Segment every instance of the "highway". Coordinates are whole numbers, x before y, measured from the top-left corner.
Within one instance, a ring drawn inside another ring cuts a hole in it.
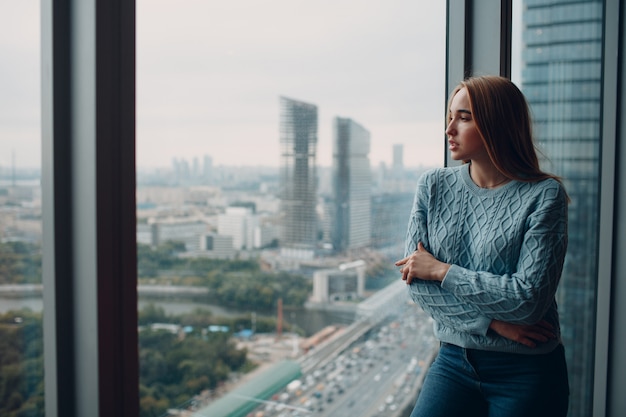
[[[338,340],[331,342],[302,361],[303,375],[249,415],[253,417],[289,417],[304,416],[337,417],[356,415],[367,417],[391,417],[398,416],[413,404],[426,370],[438,346],[432,332],[432,322],[429,317],[414,305],[407,304],[402,312],[373,325],[367,321],[356,323]]]

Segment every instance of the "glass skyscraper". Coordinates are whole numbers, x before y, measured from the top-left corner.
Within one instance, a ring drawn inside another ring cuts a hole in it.
[[[343,250],[368,246],[371,238],[371,180],[370,163],[368,155],[370,148],[370,132],[351,119],[336,117],[334,121],[333,166],[333,185],[334,227],[332,227],[332,242],[335,250]]]
[[[602,59],[603,2],[595,0],[580,1],[524,0],[522,16],[521,87],[529,101],[535,122],[535,137],[541,151],[545,154],[544,169],[563,177],[571,200],[569,207],[569,247],[561,283],[557,296],[570,376],[570,417],[585,417],[592,414],[592,388],[593,384],[597,267],[597,249],[600,178],[599,154],[601,145]]]
[[[317,106],[288,98],[280,97],[280,147],[281,157],[280,178],[281,222],[282,226],[280,243],[283,248],[314,250],[317,242],[317,226],[316,203],[317,196],[316,161],[316,151],[318,136],[318,117]]]

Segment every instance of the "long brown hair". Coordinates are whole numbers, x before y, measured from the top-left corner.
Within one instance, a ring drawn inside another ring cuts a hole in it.
[[[463,88],[467,88],[472,115],[489,157],[499,171],[508,178],[526,182],[534,182],[549,178],[553,178],[561,182],[560,178],[555,175],[542,171],[540,167],[532,133],[532,123],[528,104],[523,94],[509,79],[498,76],[475,76],[462,81],[453,91],[450,98],[450,102],[456,93]]]

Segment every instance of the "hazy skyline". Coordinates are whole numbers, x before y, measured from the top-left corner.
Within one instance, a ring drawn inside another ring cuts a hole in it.
[[[392,144],[403,143],[405,166],[442,163],[445,146],[443,130],[445,41],[445,2],[398,0],[322,0],[315,2],[287,0],[233,0],[226,2],[187,0],[181,3],[163,0],[137,0],[137,158],[139,167],[170,166],[173,158],[189,159],[210,155],[214,165],[279,165],[279,95],[315,104],[319,113],[317,164],[328,167],[332,160],[332,119],[337,116],[353,119],[371,132],[372,146],[370,157],[372,165],[392,162]],[[10,165],[14,150],[18,167],[38,165],[40,160],[39,101],[39,2],[34,0],[0,4],[0,92],[0,167]]]

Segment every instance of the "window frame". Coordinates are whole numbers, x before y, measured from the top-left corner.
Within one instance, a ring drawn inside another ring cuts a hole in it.
[[[137,416],[139,398],[137,336],[135,181],[135,3],[131,0],[46,0],[41,3],[42,97],[42,148],[44,351],[46,416]]]

